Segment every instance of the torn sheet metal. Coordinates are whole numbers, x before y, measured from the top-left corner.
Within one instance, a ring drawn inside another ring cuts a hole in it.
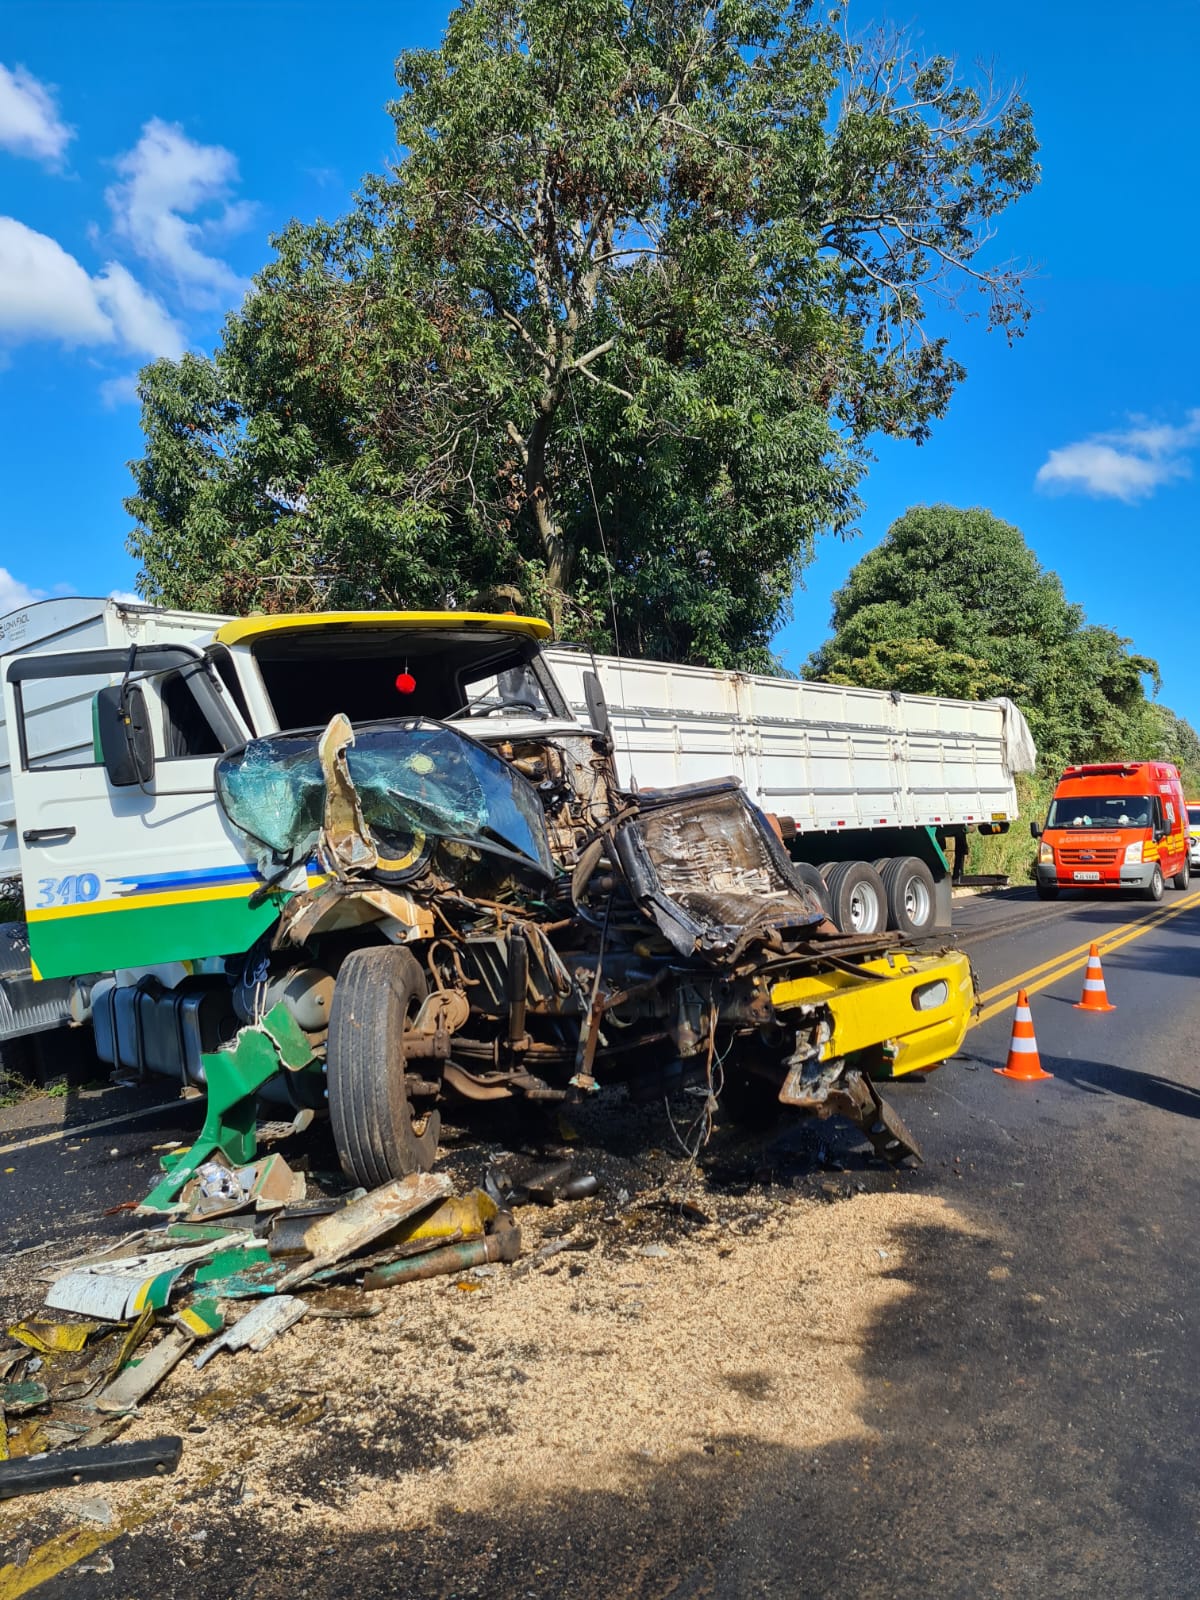
[[[122,1414],[130,1411],[163,1380],[196,1344],[195,1335],[174,1327],[141,1359],[124,1367],[96,1398],[95,1405],[99,1413]]]
[[[28,1318],[6,1329],[8,1336],[39,1354],[68,1353],[81,1353],[89,1338],[102,1326],[99,1322],[58,1323]]]
[[[224,1324],[224,1318],[215,1299],[202,1299],[194,1301],[177,1313],[174,1320],[177,1326],[192,1333],[196,1338],[207,1338],[221,1331]]]
[[[45,1385],[35,1380],[27,1380],[10,1382],[0,1385],[0,1406],[6,1415],[23,1415],[40,1408],[49,1402],[49,1394]]]
[[[287,1272],[286,1263],[275,1260],[265,1245],[255,1245],[245,1249],[220,1252],[196,1269],[194,1281],[197,1288],[205,1287],[225,1299],[236,1299],[272,1294]]]
[[[240,1320],[216,1336],[203,1352],[194,1358],[194,1367],[201,1368],[221,1349],[235,1351],[248,1347],[255,1351],[261,1351],[279,1335],[304,1317],[309,1309],[308,1303],[296,1296],[280,1295],[254,1305]]]
[[[214,1240],[206,1243],[160,1252],[150,1252],[101,1262],[69,1272],[52,1285],[44,1301],[47,1307],[111,1321],[128,1321],[147,1308],[164,1309],[168,1303],[172,1289],[183,1272],[211,1256],[218,1247]]]
[[[437,1173],[416,1173],[383,1185],[331,1215],[319,1217],[306,1232],[305,1243],[313,1258],[296,1266],[279,1283],[280,1290],[287,1290],[305,1281],[318,1271],[352,1255],[408,1219],[451,1194],[452,1183],[448,1175]]]

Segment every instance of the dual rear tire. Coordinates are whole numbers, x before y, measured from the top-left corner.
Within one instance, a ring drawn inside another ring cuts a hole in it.
[[[823,864],[821,872],[828,889],[832,921],[845,934],[872,934],[890,928],[911,937],[932,931],[937,913],[933,873],[916,857],[885,858],[874,865],[857,860]]]

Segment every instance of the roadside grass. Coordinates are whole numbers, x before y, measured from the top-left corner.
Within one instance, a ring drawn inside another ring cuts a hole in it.
[[[987,837],[973,833],[969,835],[968,873],[1005,874],[1015,884],[1033,882],[1037,846],[1027,831],[1030,820],[1044,820],[1057,779],[1052,776],[1020,774],[1016,778],[1019,815],[1007,834]]]
[[[0,1068],[0,1109],[5,1109],[34,1100],[47,1098],[56,1099],[66,1098],[70,1091],[70,1086],[66,1077],[57,1078],[43,1085],[31,1082],[18,1074]]]

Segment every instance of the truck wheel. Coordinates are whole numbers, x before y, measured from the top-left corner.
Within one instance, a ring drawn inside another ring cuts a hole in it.
[[[1188,889],[1190,882],[1190,862],[1185,858],[1183,865],[1179,873],[1175,874],[1172,879],[1173,888],[1182,892]]]
[[[936,912],[934,880],[931,871],[919,858],[909,856],[890,859],[885,864],[880,873],[886,892],[888,915],[888,927],[911,936],[923,934],[931,930],[935,921]]]
[[[1144,898],[1153,901],[1159,901],[1163,898],[1164,888],[1164,880],[1161,867],[1156,864],[1150,883],[1142,891]]]
[[[840,862],[829,871],[826,878],[834,923],[843,933],[870,934],[883,931],[887,922],[887,894],[880,874],[868,862]]]
[[[1048,884],[1038,880],[1036,884],[1036,892],[1039,899],[1044,901],[1057,900],[1059,893],[1059,886],[1055,884]]]
[[[792,875],[804,885],[812,889],[819,901],[826,918],[832,921],[829,892],[824,878],[817,868],[808,863],[791,861],[790,864]]]
[[[404,1035],[428,994],[425,976],[411,952],[391,946],[360,949],[349,954],[339,970],[330,1009],[327,1056],[327,1080],[333,1135],[344,1173],[367,1188],[431,1168],[436,1158],[441,1115],[435,1110],[415,1119],[406,1087]]]

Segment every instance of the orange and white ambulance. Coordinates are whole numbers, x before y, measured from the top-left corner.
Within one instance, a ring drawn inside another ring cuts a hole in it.
[[[1177,767],[1163,762],[1115,762],[1069,766],[1062,773],[1043,826],[1031,822],[1031,833],[1039,842],[1035,882],[1040,899],[1054,899],[1062,888],[1139,889],[1149,900],[1161,899],[1167,879],[1178,889],[1187,889],[1190,877],[1187,810]]]

